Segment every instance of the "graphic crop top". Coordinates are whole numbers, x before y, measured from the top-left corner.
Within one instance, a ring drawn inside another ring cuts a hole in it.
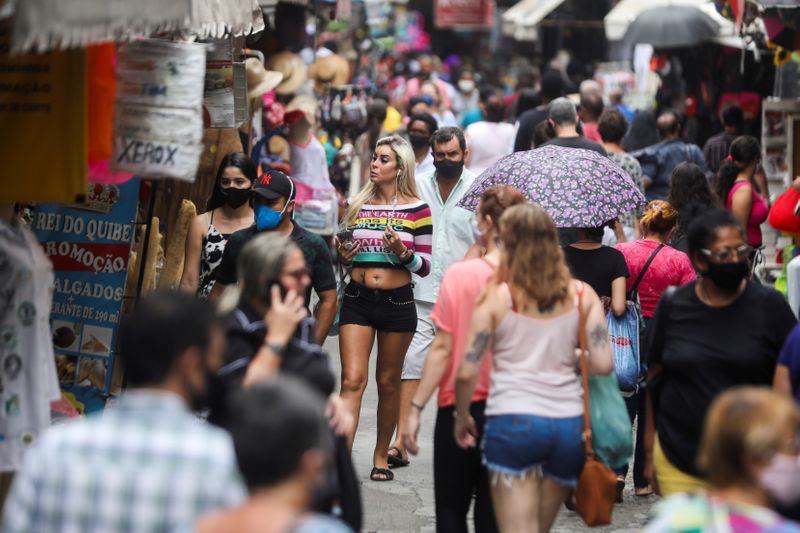
[[[432,218],[429,206],[421,200],[410,204],[397,205],[395,209],[390,205],[378,205],[364,204],[361,209],[352,228],[354,238],[360,245],[360,249],[353,259],[353,267],[370,268],[404,268],[421,277],[427,276],[430,271],[432,242]],[[414,254],[405,263],[385,246],[383,235],[389,222],[404,244]]]

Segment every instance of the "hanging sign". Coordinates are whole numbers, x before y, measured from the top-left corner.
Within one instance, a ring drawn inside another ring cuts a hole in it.
[[[494,20],[495,4],[494,0],[436,0],[435,11],[435,27],[445,29],[489,29],[493,26]]]
[[[88,412],[102,408],[110,390],[118,328],[139,196],[139,179],[135,178],[121,185],[90,184],[85,203],[78,205],[40,204],[34,209],[32,228],[53,266],[55,278],[50,319],[59,377],[62,386],[80,406],[79,411]]]
[[[141,176],[160,177],[171,177],[190,181],[194,180],[203,146],[202,106],[206,59],[206,45],[195,43],[179,43],[155,40],[142,40],[123,45],[118,55],[117,75],[118,79],[114,127],[114,136],[111,166],[112,170],[136,173]]]

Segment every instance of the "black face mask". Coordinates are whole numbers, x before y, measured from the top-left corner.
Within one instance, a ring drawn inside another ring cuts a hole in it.
[[[250,200],[252,191],[251,189],[240,189],[231,187],[226,189],[224,187],[221,191],[226,203],[231,207],[235,209],[240,207]]]
[[[749,274],[749,264],[745,261],[731,263],[708,263],[708,269],[704,276],[707,277],[719,287],[725,290],[734,290],[740,285],[742,280],[746,278]]]
[[[434,160],[433,164],[436,170],[438,176],[440,176],[446,179],[453,179],[458,177],[463,173],[464,163],[463,159],[459,161],[454,161],[447,159],[441,160]]]
[[[409,133],[409,139],[410,143],[415,150],[417,150],[429,144],[430,137],[422,134],[414,133]]]

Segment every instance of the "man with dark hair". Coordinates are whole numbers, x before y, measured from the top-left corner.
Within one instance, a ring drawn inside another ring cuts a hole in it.
[[[464,167],[468,152],[465,138],[461,129],[454,127],[442,127],[434,133],[431,143],[434,160],[435,171],[415,176],[420,199],[427,203],[431,211],[433,225],[431,270],[428,276],[421,278],[414,275],[414,296],[418,320],[417,329],[405,357],[401,375],[399,424],[394,443],[389,450],[389,466],[406,466],[408,462],[403,436],[411,402],[420,380],[425,359],[435,335],[435,327],[431,318],[431,314],[438,295],[439,286],[446,270],[452,263],[463,259],[473,242],[471,226],[474,217],[473,213],[456,205],[478,176]]]
[[[229,434],[198,419],[190,410],[203,404],[214,374],[221,364],[224,336],[210,305],[180,291],[145,296],[122,323],[119,346],[129,385],[116,404],[100,415],[50,428],[27,453],[24,466],[15,479],[3,519],[3,532],[96,531],[174,531],[191,524],[203,513],[241,503],[245,494],[236,466],[233,446]]]
[[[352,531],[340,521],[331,517],[308,513],[314,491],[323,479],[333,455],[333,442],[325,414],[325,404],[323,398],[301,381],[287,376],[260,383],[239,392],[233,398],[229,426],[236,452],[236,459],[250,493],[249,499],[239,507],[208,516],[198,522],[196,530],[201,533],[301,532],[322,531],[333,533],[344,533]]]
[[[570,148],[577,148],[591,150],[605,156],[607,155],[606,151],[599,143],[589,140],[582,136],[577,131],[577,123],[578,119],[575,105],[568,99],[563,96],[552,101],[548,107],[548,121],[552,126],[556,136],[552,139],[544,144],[544,146],[553,145]]]
[[[433,133],[437,130],[438,126],[436,119],[430,113],[420,113],[411,115],[406,129],[409,141],[414,151],[416,164],[415,171],[415,176],[433,171],[433,157],[430,149]]]
[[[293,220],[296,191],[294,183],[285,173],[275,170],[269,170],[257,180],[252,190],[251,201],[254,211],[255,220],[253,225],[232,234],[228,239],[221,262],[215,273],[216,281],[210,296],[211,301],[216,301],[226,286],[237,282],[237,258],[242,248],[252,237],[261,232],[273,232],[290,237],[303,253],[306,264],[310,271],[311,285],[319,297],[320,302],[315,314],[315,338],[318,344],[322,345],[327,337],[336,315],[337,309],[336,280],[333,270],[330,249],[321,237],[304,229]],[[306,304],[310,303],[311,287],[306,294]]]
[[[741,135],[744,117],[741,107],[735,103],[731,103],[723,108],[720,116],[724,129],[722,132],[709,138],[702,149],[707,162],[712,172],[716,174],[725,159],[729,154],[730,146],[737,136]]]
[[[596,142],[601,143],[602,139],[598,131],[598,121],[603,111],[604,105],[601,95],[591,92],[586,94],[582,94],[580,98],[580,117],[582,121],[583,134],[586,139]]]
[[[541,96],[542,104],[535,108],[527,111],[521,114],[518,119],[519,125],[514,145],[514,152],[529,150],[532,148],[534,132],[537,125],[548,118],[548,114],[547,107],[551,101],[564,95],[564,83],[561,75],[558,71],[552,70],[548,70],[542,75],[541,82]]]
[[[658,117],[656,123],[660,141],[656,144],[631,153],[641,164],[646,197],[648,201],[659,199],[664,199],[668,196],[671,173],[680,162],[688,161],[696,164],[710,177],[711,172],[702,151],[697,145],[683,141],[680,136],[680,121],[678,115],[673,111],[668,110],[661,113]]]

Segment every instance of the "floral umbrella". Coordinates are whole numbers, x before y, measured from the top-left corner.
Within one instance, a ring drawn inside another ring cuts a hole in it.
[[[624,213],[644,206],[647,202],[628,174],[610,159],[590,150],[567,148],[550,145],[527,151],[517,152],[502,158],[482,173],[459,202],[460,207],[475,211],[482,193],[491,186],[508,185],[516,187],[532,201],[536,202],[546,209],[558,227],[598,227]]]

